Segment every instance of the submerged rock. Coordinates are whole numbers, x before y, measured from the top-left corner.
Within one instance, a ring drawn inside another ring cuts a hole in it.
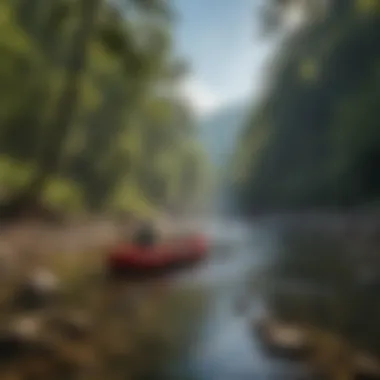
[[[266,353],[271,356],[291,360],[306,360],[311,354],[312,350],[312,346],[307,332],[298,326],[270,320],[262,320],[257,323],[254,326],[258,336]]]

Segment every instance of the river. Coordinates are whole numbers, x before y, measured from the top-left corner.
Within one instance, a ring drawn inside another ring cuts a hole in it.
[[[346,229],[345,224],[330,218],[312,220],[315,225],[310,227],[310,219],[291,218],[280,222],[270,219],[251,225],[237,221],[191,221],[188,226],[178,225],[179,229],[190,227],[211,237],[212,247],[209,258],[198,267],[159,283],[152,281],[140,283],[125,281],[106,287],[100,275],[93,284],[92,275],[87,287],[79,282],[78,294],[72,299],[76,307],[84,301],[88,308],[96,307],[101,313],[105,330],[112,327],[118,344],[127,346],[125,358],[137,358],[136,371],[145,373],[143,377],[132,377],[141,380],[181,380],[312,379],[310,372],[303,366],[267,357],[262,351],[252,328],[252,321],[266,313],[265,301],[273,285],[276,293],[279,287],[280,309],[289,314],[289,308],[282,305],[289,302],[287,295],[296,293],[296,303],[291,303],[292,313],[299,313],[302,299],[302,316],[310,323],[323,323],[335,327],[343,311],[351,317],[357,318],[356,325],[370,325],[357,336],[371,348],[379,341],[371,331],[377,331],[380,310],[376,311],[378,292],[372,295],[373,281],[364,278],[364,287],[355,289],[357,266],[367,269],[373,265],[371,261],[365,260],[364,250],[371,250],[371,245],[360,239],[360,227],[374,224],[355,221],[354,227]],[[19,241],[19,250],[31,242],[40,243],[39,249],[54,252],[57,246],[63,251],[74,254],[61,256],[68,261],[68,268],[81,268],[78,259],[87,265],[88,256],[75,254],[91,247],[107,246],[119,236],[113,223],[103,224],[99,226],[84,228],[78,232],[73,228],[68,231],[25,230],[20,239],[20,229],[3,234],[2,241],[5,247]],[[263,277],[267,266],[286,269],[289,263],[315,282],[297,282],[287,280],[264,284],[265,296],[260,294]],[[296,245],[290,238],[290,248],[283,249],[289,242],[276,234],[278,224],[287,227],[286,234],[296,239]],[[127,374],[135,370],[134,366],[123,362],[120,369]],[[347,299],[349,308],[345,305],[347,289],[356,290],[353,294],[356,298]],[[319,232],[309,236],[308,228]],[[351,310],[354,303],[360,312]],[[342,280],[335,282],[338,272]],[[330,238],[336,234],[339,242]],[[280,257],[287,259],[278,265]],[[107,357],[104,361],[108,366]],[[158,353],[158,359],[153,358]]]
[[[266,264],[275,248],[275,239],[263,229],[256,227],[249,227],[238,222],[230,223],[208,223],[201,228],[217,243],[208,260],[202,267],[175,279],[172,285],[178,289],[192,287],[197,287],[208,293],[206,312],[193,321],[197,326],[198,332],[190,347],[182,357],[170,366],[170,378],[177,379],[207,380],[280,379],[310,379],[309,373],[300,365],[295,366],[284,362],[271,360],[262,353],[251,327],[251,321],[265,311],[265,306],[258,295],[251,296],[247,305],[249,312],[239,313],[236,307],[236,301],[247,295],[248,284],[254,270],[259,272],[261,267]]]

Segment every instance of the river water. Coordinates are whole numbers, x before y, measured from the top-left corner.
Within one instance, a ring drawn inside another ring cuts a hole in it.
[[[279,379],[309,379],[310,377],[306,369],[301,366],[273,360],[264,355],[251,327],[253,319],[265,312],[264,304],[258,295],[248,295],[249,282],[255,272],[259,273],[262,267],[266,265],[276,247],[275,236],[268,233],[263,228],[251,227],[237,223],[213,223],[207,222],[202,228],[216,244],[214,249],[208,261],[200,268],[179,277],[174,281],[173,286],[180,288],[197,287],[208,293],[206,313],[202,314],[195,323],[199,332],[184,356],[170,366],[171,378],[176,379],[208,380]],[[247,300],[247,311],[241,314],[236,307],[236,302],[243,297]]]

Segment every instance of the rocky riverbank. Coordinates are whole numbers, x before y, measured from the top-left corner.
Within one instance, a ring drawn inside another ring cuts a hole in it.
[[[182,343],[189,328],[187,321],[192,311],[186,316],[174,310],[177,306],[175,290],[166,288],[165,284],[155,283],[135,285],[125,282],[108,281],[102,275],[102,261],[107,248],[132,234],[134,225],[104,219],[72,222],[62,226],[56,226],[33,223],[18,224],[3,230],[0,236],[0,316],[2,327],[0,334],[0,379],[7,379],[78,379],[104,379],[137,378],[148,372],[159,373],[161,367],[175,351],[178,343]],[[191,305],[197,301],[197,295],[190,292],[180,296]],[[168,224],[160,223],[164,234],[169,234]]]
[[[346,379],[380,379],[380,358],[374,355],[353,346],[347,340],[335,333],[305,325],[287,322],[270,318],[266,318],[254,322],[253,327],[265,351],[271,356],[282,359],[303,362],[308,365],[311,371],[323,379],[335,380]]]

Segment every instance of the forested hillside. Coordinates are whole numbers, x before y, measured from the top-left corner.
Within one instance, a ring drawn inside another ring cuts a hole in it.
[[[229,182],[229,174],[231,159],[233,156],[236,143],[243,128],[247,117],[247,105],[243,102],[226,106],[201,120],[199,130],[199,139],[208,155],[213,168],[213,185],[212,210],[224,213],[228,213],[235,208],[234,203],[234,195]]]
[[[161,1],[132,0],[124,3],[122,14],[104,0],[0,0],[0,49],[2,58],[0,64],[0,89],[2,101],[0,107],[0,183],[3,204],[25,205],[40,202],[69,211],[90,211],[131,210],[148,213],[158,209],[177,208],[197,202],[204,186],[205,157],[197,139],[193,117],[187,106],[176,96],[175,89],[184,71],[185,65],[173,52],[172,32],[175,20],[174,10]]]
[[[206,117],[200,122],[200,139],[208,153],[214,166],[223,170],[230,161],[230,157],[233,153],[237,139],[244,125],[247,109],[247,104],[234,104],[225,107]]]
[[[380,2],[356,0],[330,0],[327,12],[315,18],[315,7],[322,3],[317,1],[299,1],[299,6],[309,6],[308,21],[286,39],[278,54],[273,72],[274,78],[267,93],[252,111],[252,116],[236,150],[234,175],[242,208],[252,213],[261,210],[289,210],[322,207],[351,207],[378,201],[380,197],[380,130],[379,126],[380,106]],[[282,2],[282,11],[295,1]]]

